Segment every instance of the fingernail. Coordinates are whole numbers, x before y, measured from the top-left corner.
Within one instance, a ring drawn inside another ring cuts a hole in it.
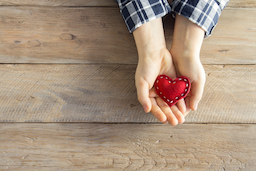
[[[167,121],[163,122],[163,124],[170,124],[168,123],[170,122]]]
[[[198,106],[198,104],[195,104],[194,107],[194,111],[196,111]]]
[[[147,106],[143,106],[144,111],[147,113],[148,113],[148,107]]]

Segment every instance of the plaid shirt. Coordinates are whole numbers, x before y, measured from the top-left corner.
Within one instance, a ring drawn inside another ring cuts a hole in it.
[[[205,30],[205,37],[208,37],[212,32],[217,23],[222,10],[223,10],[229,0],[174,0],[170,5],[167,0],[116,0],[120,8],[121,13],[130,33],[140,26],[145,23],[164,16],[170,12],[181,15],[185,17]]]

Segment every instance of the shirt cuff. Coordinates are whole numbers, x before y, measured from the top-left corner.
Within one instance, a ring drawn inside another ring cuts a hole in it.
[[[229,0],[196,0],[198,1],[192,0],[176,0],[171,3],[172,12],[176,14],[178,14],[187,18],[192,22],[196,24],[202,28],[205,32],[205,38],[211,35],[213,30],[217,24],[222,11],[225,7]]]
[[[167,0],[146,0],[148,1],[142,0],[132,0],[125,4],[119,3],[120,11],[130,33],[131,33],[137,28],[144,24],[145,23],[153,20],[157,18],[162,17],[171,12],[171,9],[169,4]]]

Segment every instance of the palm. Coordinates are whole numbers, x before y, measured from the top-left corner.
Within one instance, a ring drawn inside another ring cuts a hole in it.
[[[139,101],[147,99],[151,105],[150,110],[153,115],[159,120],[163,122],[167,121],[171,123],[172,125],[176,125],[179,121],[179,123],[183,123],[184,122],[184,118],[182,114],[179,110],[177,106],[174,106],[171,108],[156,94],[153,86],[156,79],[158,75],[163,75],[161,74],[167,75],[172,78],[176,78],[176,72],[173,63],[171,55],[167,49],[163,49],[159,54],[161,60],[152,58],[148,58],[145,60],[140,60],[137,67],[135,79],[136,80],[136,84],[138,95]]]
[[[203,67],[200,61],[200,59],[199,57],[195,58],[198,60],[190,60],[190,59],[183,56],[173,56],[175,68],[176,70],[177,76],[181,76],[181,75],[185,76],[189,78],[191,82],[191,88],[190,92],[186,98],[185,99],[186,106],[186,110],[183,115],[187,115],[188,113],[191,109],[195,110],[196,109],[195,104],[202,98],[204,83],[205,85],[205,72]]]

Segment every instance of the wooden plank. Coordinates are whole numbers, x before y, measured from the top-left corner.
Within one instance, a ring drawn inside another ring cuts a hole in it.
[[[4,6],[8,5],[17,6],[58,6],[62,7],[69,6],[108,6],[117,7],[117,2],[116,4],[115,0],[32,0],[34,1],[28,0],[0,0],[0,5]]]
[[[117,8],[93,8],[54,8],[32,7],[2,7],[0,11],[1,18],[0,29],[0,63],[110,63],[133,64],[137,64],[137,52],[133,37],[128,31]],[[254,17],[256,14],[256,10],[240,8],[235,9],[231,8],[224,10],[219,23],[212,36],[204,41],[201,55],[203,64],[255,64],[256,62],[254,55],[256,51],[256,25]],[[164,20],[170,24],[165,23],[167,43],[169,49],[171,47],[173,27],[173,19],[169,20],[170,15]]]
[[[255,0],[242,0],[244,1],[238,0],[230,0],[228,4],[226,5],[229,7],[241,7],[245,8],[246,6],[246,8],[251,7],[256,7],[256,3]]]
[[[256,65],[242,65],[238,66],[226,65],[206,65],[205,69],[207,77],[203,98],[200,104],[200,108],[197,112],[191,113],[188,118],[190,122],[209,123],[211,122],[216,123],[256,123],[256,76],[255,78],[256,70]]]
[[[204,40],[203,45],[201,51],[201,60],[203,64],[256,64],[256,60],[255,56],[256,50],[256,24],[255,20],[254,15],[256,15],[256,10],[253,8],[245,9],[235,8],[226,8],[222,13],[219,20],[218,24],[214,30],[212,35]],[[172,40],[172,36],[173,24],[165,22],[167,41],[167,47],[171,48]],[[163,21],[169,21],[171,16],[169,17]]]
[[[96,11],[95,8],[54,8],[26,7],[3,7],[0,11],[1,18],[0,31],[0,63],[137,63],[137,54],[135,44],[132,35],[129,34],[127,29],[118,10],[115,8],[100,8]]]
[[[256,166],[256,148],[255,144],[256,138],[255,133],[256,125],[181,125],[176,127],[172,127],[165,125],[123,124],[119,125],[99,124],[2,124],[0,126],[0,170],[14,170],[18,171],[23,170],[49,170],[53,171],[58,170],[75,170],[79,171],[86,170],[194,170],[198,171],[213,170],[254,170]]]
[[[59,6],[63,7],[68,6],[101,6],[116,7],[117,5],[115,1],[115,0],[72,0],[32,0],[34,1],[28,0],[0,0],[0,5],[4,6],[8,5],[21,6]],[[238,0],[230,0],[227,6],[230,7],[256,7],[256,2],[253,0],[242,0],[244,1]],[[172,2],[174,0],[169,0],[169,2]]]
[[[237,9],[228,8],[223,11],[218,24],[214,31],[212,36],[205,40],[202,47],[201,55],[202,63],[207,64],[251,64],[256,64],[256,60],[255,56],[256,50],[256,41],[251,37],[256,37],[256,24],[254,16],[249,16],[249,13],[256,15],[256,9],[246,9],[246,10],[235,8]]]
[[[136,90],[134,83],[135,65],[114,65],[2,65],[0,68],[0,122],[132,122],[141,123],[158,122],[151,114],[145,114],[136,97]],[[228,65],[224,66],[220,65],[205,65],[207,77],[204,96],[197,112],[192,113],[186,117],[187,123],[207,123],[211,122],[218,123],[256,123],[256,65]]]

